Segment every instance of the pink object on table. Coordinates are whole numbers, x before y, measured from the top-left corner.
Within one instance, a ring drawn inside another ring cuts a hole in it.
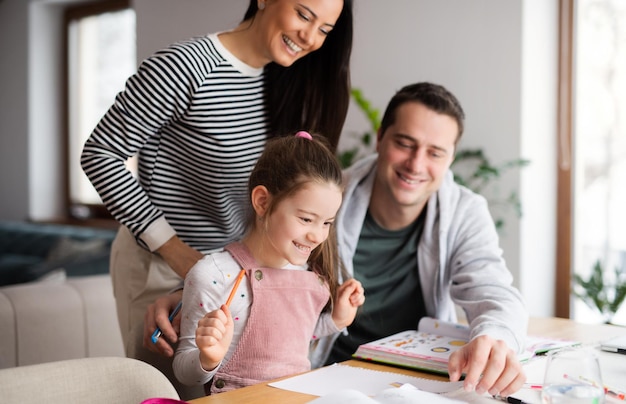
[[[141,404],[189,404],[185,401],[169,398],[149,398],[141,402]]]

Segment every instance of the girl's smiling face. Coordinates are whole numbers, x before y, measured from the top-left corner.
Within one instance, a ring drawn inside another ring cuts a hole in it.
[[[265,247],[261,253],[263,257],[258,261],[264,265],[279,268],[283,267],[289,263],[293,265],[303,265],[307,262],[312,251],[326,240],[342,200],[342,193],[340,188],[334,183],[309,182],[294,194],[280,201],[273,211],[264,220],[264,224],[258,227],[264,234],[266,240]]]

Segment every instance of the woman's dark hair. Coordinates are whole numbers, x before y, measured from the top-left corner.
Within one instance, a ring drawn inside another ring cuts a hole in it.
[[[269,111],[270,137],[303,129],[313,133],[322,133],[327,137],[332,151],[336,150],[348,110],[350,98],[350,76],[349,67],[353,36],[353,23],[352,0],[343,0],[344,4],[340,15],[321,48],[298,60],[289,67],[284,67],[272,62],[265,66],[265,85],[266,103]],[[257,0],[251,0],[244,17],[244,21],[254,18],[258,10]]]
[[[310,183],[329,184],[335,184],[343,192],[342,173],[338,160],[328,146],[327,138],[315,135],[312,140],[294,136],[283,136],[269,140],[255,167],[250,174],[248,185],[249,195],[256,186],[265,186],[272,197],[264,217],[270,217],[282,201],[292,196]],[[335,297],[338,285],[338,271],[342,266],[339,256],[335,228],[333,224],[329,231],[328,238],[313,250],[309,259],[309,266],[328,283],[331,295],[331,301]],[[257,220],[255,212],[251,209],[248,224],[249,229],[259,226],[264,226],[266,222]]]

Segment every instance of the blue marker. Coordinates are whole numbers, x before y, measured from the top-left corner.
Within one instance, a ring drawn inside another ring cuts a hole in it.
[[[170,314],[168,320],[169,318],[170,324],[171,323],[180,310],[182,306],[182,302],[181,300]],[[162,334],[162,333],[161,329],[157,326],[156,330],[154,332],[151,337],[151,339],[153,343],[157,343],[158,339]]]

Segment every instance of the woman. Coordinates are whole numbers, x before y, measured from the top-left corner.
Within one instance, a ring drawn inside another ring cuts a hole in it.
[[[243,235],[246,210],[246,181],[268,138],[277,133],[287,133],[302,129],[327,134],[332,148],[336,147],[349,104],[349,62],[352,39],[352,0],[251,0],[243,21],[235,29],[177,43],[157,53],[144,61],[87,140],[81,158],[82,167],[112,215],[122,224],[112,249],[111,270],[120,325],[128,356],[137,357],[135,342],[141,339],[143,315],[148,304],[180,282],[187,272],[205,254]],[[125,169],[125,160],[138,154],[138,179]]]

